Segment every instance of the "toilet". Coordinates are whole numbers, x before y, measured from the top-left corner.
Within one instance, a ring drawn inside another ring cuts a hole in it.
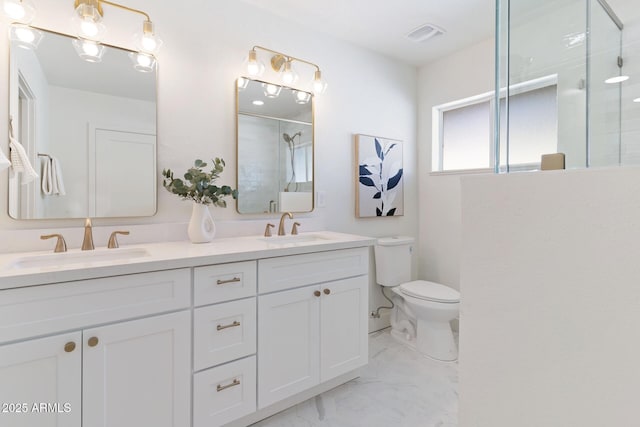
[[[378,239],[375,249],[376,282],[383,287],[391,287],[394,294],[392,298],[394,305],[391,315],[392,336],[397,339],[431,358],[442,361],[457,361],[458,353],[450,322],[459,315],[460,292],[442,284],[421,280],[411,280],[412,266],[412,247],[415,239],[408,237],[386,237]]]

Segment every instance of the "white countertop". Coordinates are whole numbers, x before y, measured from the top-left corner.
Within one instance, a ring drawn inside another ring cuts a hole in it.
[[[80,254],[80,249],[71,249],[65,254],[55,254],[51,252],[29,252],[5,254],[0,254],[0,290],[53,283],[138,273],[241,261],[351,248],[371,246],[376,242],[374,238],[324,231],[320,232],[301,233],[298,237],[290,236],[265,238],[261,236],[251,236],[219,239],[203,244],[193,244],[187,241],[122,246],[118,249],[99,248]],[[131,253],[131,257],[110,260],[100,259],[103,254],[107,258],[114,251],[120,251],[124,254]],[[65,255],[72,257],[81,256],[82,261],[57,265],[55,261],[64,259]],[[43,261],[41,266],[19,266],[27,261],[37,265],[39,260]]]

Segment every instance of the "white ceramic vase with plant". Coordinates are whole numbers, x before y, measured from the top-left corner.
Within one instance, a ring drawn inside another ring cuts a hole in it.
[[[216,158],[212,160],[213,164],[211,171],[207,172],[203,170],[208,164],[199,159],[195,160],[194,165],[184,175],[184,179],[176,178],[170,169],[163,170],[162,174],[164,178],[163,185],[168,191],[179,196],[182,200],[189,200],[193,202],[192,214],[188,228],[188,235],[192,243],[208,243],[215,237],[216,228],[208,208],[209,204],[220,207],[226,207],[225,197],[230,196],[236,199],[238,194],[237,190],[225,185],[221,186],[214,185],[225,167],[224,159]]]

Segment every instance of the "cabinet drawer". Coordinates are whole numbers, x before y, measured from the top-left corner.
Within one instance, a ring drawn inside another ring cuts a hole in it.
[[[186,308],[190,307],[190,269],[172,270],[78,281],[7,290],[0,293],[0,342],[9,341],[74,329],[131,318]]]
[[[248,299],[230,302],[196,309],[194,313],[194,369],[197,371],[255,353],[256,349],[256,297]]]
[[[262,294],[301,286],[361,275],[368,273],[369,248],[365,247],[290,256],[259,260],[258,268],[259,284],[259,293]]]
[[[198,267],[194,269],[194,300],[195,306],[199,306],[253,296],[256,294],[256,261],[243,262],[224,264],[202,267]]]
[[[247,358],[201,372],[194,375],[194,382],[193,423],[194,427],[211,427],[220,426],[251,413],[256,410],[256,360],[255,355]]]

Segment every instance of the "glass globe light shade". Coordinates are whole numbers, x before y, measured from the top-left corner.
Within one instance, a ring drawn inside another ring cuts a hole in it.
[[[318,95],[322,94],[326,91],[327,87],[327,83],[323,79],[319,70],[317,70],[314,75],[314,79],[312,83],[312,90],[314,94]]]
[[[134,43],[139,51],[155,55],[158,53],[163,43],[163,41],[155,34],[154,29],[153,23],[150,21],[145,21],[143,24],[143,29],[141,33],[136,33],[134,36]]]
[[[29,49],[36,49],[43,37],[43,33],[40,31],[27,25],[17,24],[13,24],[10,28],[10,40],[18,46],[22,48]]]
[[[294,84],[298,81],[299,77],[298,73],[293,68],[290,60],[285,63],[281,78],[283,83],[288,86],[290,86]]]
[[[297,104],[307,104],[310,100],[312,95],[308,92],[307,92],[295,90],[293,92],[294,99]]]
[[[265,66],[263,62],[257,59],[257,54],[255,50],[251,50],[248,57],[245,61],[244,68],[248,75],[252,77],[257,77],[261,76],[264,72]]]
[[[73,41],[73,45],[76,51],[81,58],[88,62],[96,63],[101,62],[103,56],[105,51],[105,47],[103,45],[95,41],[78,38]]]
[[[3,9],[5,14],[11,21],[26,24],[31,23],[35,15],[35,8],[31,0],[3,0]]]
[[[243,77],[239,77],[237,81],[237,87],[239,90],[243,90],[246,89],[249,83],[249,79]]]
[[[156,64],[156,60],[154,56],[143,52],[130,52],[129,56],[133,63],[134,69],[140,72],[152,72],[155,68]]]
[[[262,83],[264,94],[267,98],[276,98],[278,97],[280,93],[282,88],[281,86],[267,83]]]
[[[81,3],[76,9],[76,13],[72,20],[77,36],[86,40],[100,40],[106,31],[106,27],[102,22],[102,16],[96,6],[86,3]]]

